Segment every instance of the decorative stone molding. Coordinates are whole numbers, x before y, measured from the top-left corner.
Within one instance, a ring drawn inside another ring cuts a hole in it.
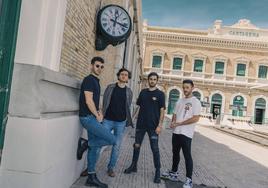
[[[237,62],[242,62],[248,64],[249,64],[251,60],[245,57],[238,57],[233,60]]]
[[[195,59],[200,59],[204,61],[205,62],[207,58],[207,55],[206,55],[202,53],[197,53],[190,55]]]
[[[218,55],[213,57],[214,61],[222,61],[227,63],[229,59],[227,56],[222,55]]]
[[[268,65],[268,58],[265,58],[261,59],[257,60],[257,61],[259,64],[263,64]]]
[[[235,28],[239,28],[254,29],[259,29],[259,28],[252,24],[250,20],[246,19],[240,19],[238,22],[231,26],[231,27]]]
[[[224,48],[239,49],[249,50],[256,51],[268,51],[268,42],[256,41],[248,41],[229,39],[218,38],[214,38],[207,36],[194,36],[177,33],[168,32],[164,33],[164,32],[151,31],[147,31],[143,34],[147,41],[157,41],[163,43],[169,43],[167,44],[173,43],[178,44],[178,43],[186,45],[196,45],[204,47]]]
[[[9,116],[23,117],[35,119],[39,119],[45,117],[51,117],[77,114],[79,109],[78,101],[79,97],[80,89],[80,81],[65,75],[62,73],[56,72],[40,66],[31,65],[25,64],[15,63],[12,84],[12,90],[10,99],[9,112]]]

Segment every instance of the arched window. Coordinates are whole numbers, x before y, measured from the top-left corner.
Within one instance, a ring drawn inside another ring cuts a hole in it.
[[[196,91],[193,92],[193,96],[195,96],[200,102],[201,100],[201,96],[200,92]]]
[[[221,94],[220,94],[217,93],[213,95],[211,99],[211,106],[210,110],[213,115],[213,118],[216,118],[216,114],[217,115],[221,114],[222,102],[222,98],[223,98]]]
[[[266,100],[262,98],[258,98],[255,102],[255,111],[254,118],[255,124],[263,124],[265,118],[266,104]]]
[[[168,104],[168,114],[172,114],[176,103],[180,96],[180,92],[176,89],[172,89],[169,93]]]
[[[233,108],[232,115],[234,116],[238,116],[242,117],[243,115],[244,99],[243,97],[239,95],[240,96],[236,96],[233,100]]]
[[[266,100],[262,98],[258,98],[255,103],[255,107],[262,108],[264,108],[265,110],[266,106]]]
[[[222,98],[221,94],[216,93],[216,95],[215,93],[212,97],[212,103],[215,104],[220,104],[221,106],[222,102]]]

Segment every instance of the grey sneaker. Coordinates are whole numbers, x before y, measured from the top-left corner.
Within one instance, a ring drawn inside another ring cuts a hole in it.
[[[161,174],[161,178],[165,180],[178,181],[178,176],[179,176],[178,172],[174,172],[170,170],[167,170],[167,171]]]
[[[192,180],[191,179],[187,177],[186,180],[186,181],[183,186],[183,188],[192,188],[193,186]]]

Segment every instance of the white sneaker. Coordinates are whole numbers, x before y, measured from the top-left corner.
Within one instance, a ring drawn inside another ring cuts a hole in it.
[[[192,180],[191,179],[187,177],[186,180],[186,181],[183,186],[183,188],[192,188],[193,187]]]
[[[170,170],[167,170],[167,171],[161,174],[161,178],[166,180],[177,181],[178,181],[179,172],[178,174],[178,172],[174,172]]]

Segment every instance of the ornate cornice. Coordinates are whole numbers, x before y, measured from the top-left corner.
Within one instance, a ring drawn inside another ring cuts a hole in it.
[[[170,44],[171,43],[176,44],[180,44],[194,46],[209,47],[218,48],[237,49],[241,50],[258,51],[267,51],[268,53],[268,40],[267,42],[259,41],[254,41],[236,40],[230,39],[220,38],[205,36],[200,36],[188,35],[176,33],[168,32],[146,31],[144,33],[145,40],[149,42],[158,42]]]

